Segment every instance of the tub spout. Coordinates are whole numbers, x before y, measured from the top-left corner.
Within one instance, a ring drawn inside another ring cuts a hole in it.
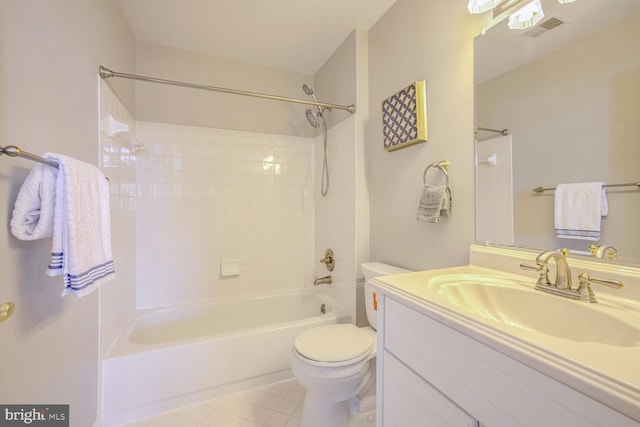
[[[314,281],[314,286],[317,286],[321,284],[332,284],[332,276],[330,275],[327,276],[319,278],[317,276]]]

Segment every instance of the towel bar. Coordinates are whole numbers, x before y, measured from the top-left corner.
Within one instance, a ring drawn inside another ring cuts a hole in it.
[[[0,156],[4,154],[10,157],[21,157],[57,168],[59,167],[58,163],[52,160],[24,151],[17,146],[9,145],[10,146],[0,147]],[[109,176],[104,178],[109,182],[110,182]]]
[[[5,154],[11,157],[21,157],[57,168],[58,168],[58,163],[54,161],[44,158],[28,152],[24,151],[16,146],[11,145],[4,147],[0,147],[0,155]]]
[[[640,182],[634,182],[636,183],[632,183],[610,184],[606,184],[602,186],[606,188],[615,187],[617,187],[636,186],[636,187],[640,188]],[[548,188],[542,187],[537,187],[532,189],[532,192],[538,193],[542,193],[546,191],[554,191],[555,187]]]

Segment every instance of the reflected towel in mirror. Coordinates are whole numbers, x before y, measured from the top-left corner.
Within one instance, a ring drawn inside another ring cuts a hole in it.
[[[603,182],[589,182],[587,183],[559,184],[556,188],[555,193],[554,219],[557,238],[588,240],[595,241],[600,240],[601,224],[601,218],[608,215],[608,205]]]

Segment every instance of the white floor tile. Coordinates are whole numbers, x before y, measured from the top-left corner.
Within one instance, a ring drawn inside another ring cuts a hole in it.
[[[244,419],[246,419],[252,414],[256,407],[256,405],[250,403],[244,402],[240,402],[240,404],[231,411],[230,412],[234,415],[235,415]]]
[[[201,427],[201,424],[189,419],[180,416],[174,413],[167,413],[145,419],[139,422],[143,425],[147,427]]]
[[[236,408],[240,405],[241,401],[231,397],[225,397],[212,402],[215,408],[230,413]]]
[[[305,389],[294,379],[280,382],[211,400],[145,419],[127,425],[122,427],[268,427],[299,427],[300,419],[305,393]]]
[[[299,427],[300,423],[300,418],[294,417],[292,417],[286,425],[286,427]]]
[[[260,407],[256,407],[251,415],[247,419],[261,425],[265,424],[274,411],[266,408]]]
[[[294,414],[300,404],[300,403],[292,401],[284,398],[278,406],[277,411],[288,415],[291,416]]]
[[[249,392],[242,396],[243,401],[255,404],[258,404],[269,394],[265,392],[260,390],[251,390],[253,391]]]
[[[232,415],[230,417],[225,420],[225,427],[242,427],[242,426],[246,421],[245,419]]]
[[[306,390],[303,388],[293,387],[287,392],[286,399],[298,402],[300,403],[304,401],[304,398],[306,394]]]
[[[202,423],[206,420],[211,412],[216,409],[207,404],[199,404],[197,405],[190,406],[176,410],[175,413],[183,417]]]
[[[231,414],[217,409],[214,409],[203,422],[204,425],[208,427],[224,427],[226,422],[227,418],[229,418]]]
[[[289,381],[285,382],[281,382],[274,385],[272,387],[269,391],[270,394],[284,398],[291,389],[293,384]]]
[[[260,406],[264,407],[269,409],[276,410],[284,398],[272,395],[266,395],[259,403]]]
[[[291,417],[277,412],[274,412],[270,418],[267,421],[265,425],[267,427],[286,427],[286,424],[290,421]]]

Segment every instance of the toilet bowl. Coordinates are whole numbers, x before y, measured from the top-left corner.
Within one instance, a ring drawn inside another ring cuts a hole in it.
[[[365,277],[365,298],[367,318],[371,326],[359,328],[352,324],[336,324],[312,328],[302,333],[296,338],[291,355],[291,364],[294,375],[306,391],[300,427],[347,427],[350,407],[354,410],[364,407],[368,410],[374,409],[375,396],[371,395],[375,388],[375,372],[377,312],[377,301],[369,280],[382,275],[406,273],[410,271],[382,263],[372,262],[362,264],[362,270]],[[367,394],[362,402],[354,402],[354,398],[360,393]]]

